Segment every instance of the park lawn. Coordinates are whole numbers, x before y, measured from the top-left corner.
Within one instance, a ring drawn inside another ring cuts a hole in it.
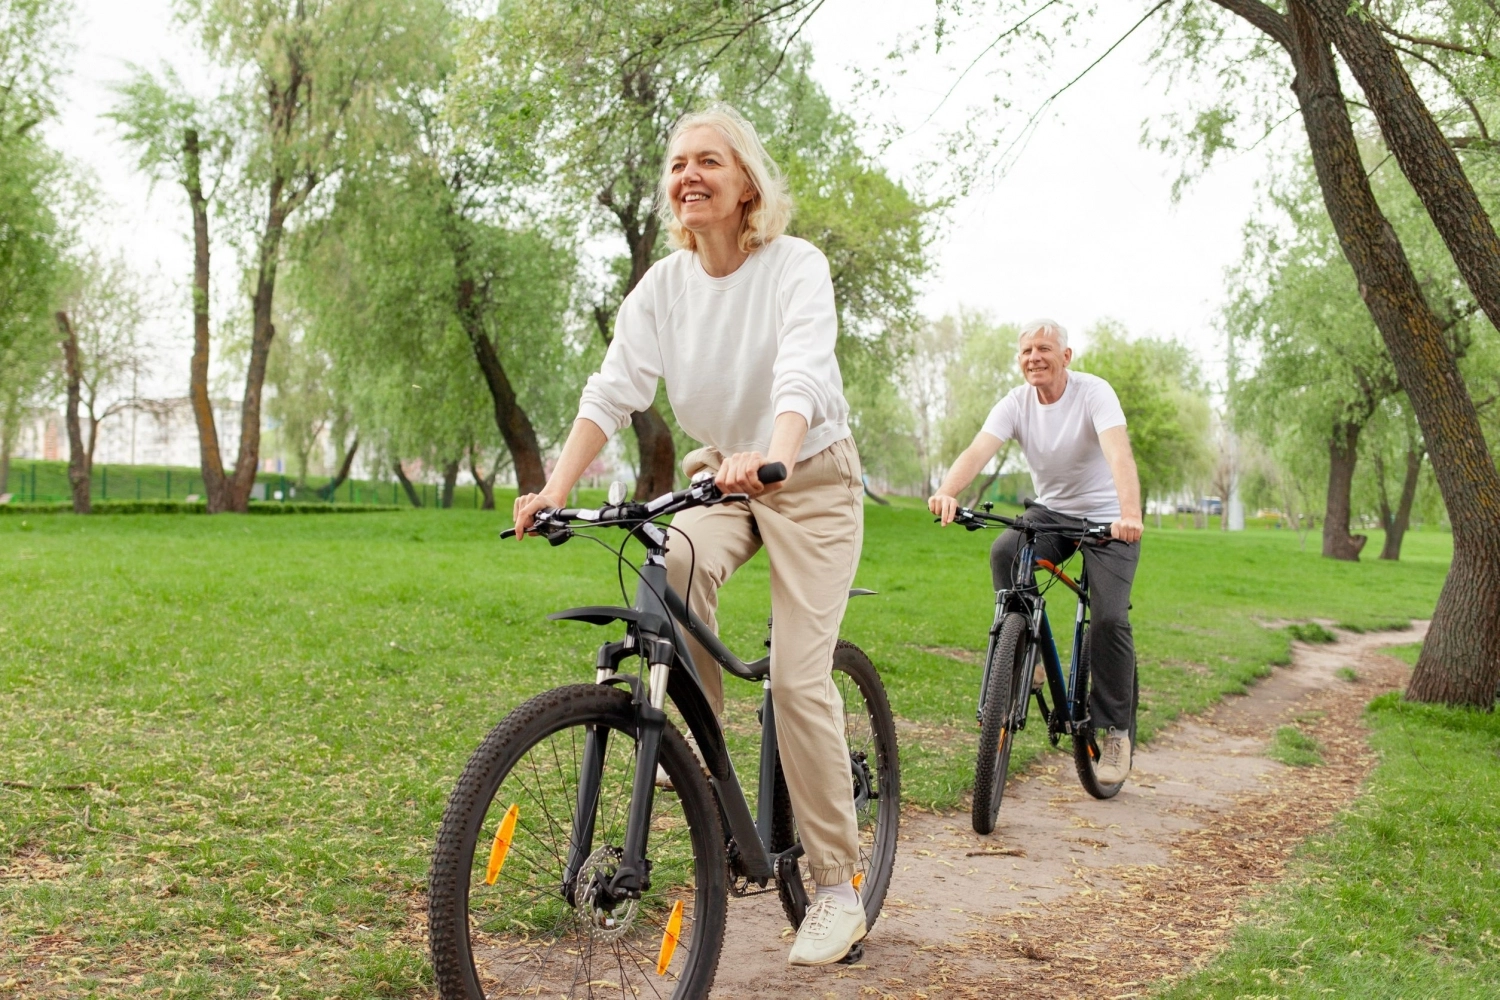
[[[1227,950],[1201,972],[1159,993],[1160,1000],[1263,998],[1281,1000],[1357,997],[1367,1000],[1486,1000],[1500,995],[1500,803],[1495,784],[1496,755],[1500,752],[1500,715],[1406,703],[1393,693],[1375,699],[1366,715],[1381,759],[1361,799],[1327,832],[1305,845],[1283,881],[1255,904]]]
[[[548,610],[618,598],[612,559],[594,544],[498,543],[495,515],[459,510],[371,514],[356,518],[132,516],[81,518],[64,515],[0,518],[0,782],[0,984],[41,975],[24,990],[66,977],[61,995],[196,997],[400,997],[425,995],[427,975],[419,924],[428,851],[448,791],[480,736],[523,698],[558,683],[590,681],[593,649],[606,631],[543,619]],[[1244,686],[1287,655],[1288,635],[1264,622],[1317,617],[1367,628],[1429,613],[1444,574],[1452,539],[1435,531],[1409,535],[1404,563],[1330,563],[1290,532],[1164,531],[1148,534],[1135,599],[1144,733]],[[851,603],[844,633],[865,647],[882,671],[901,723],[906,799],[929,807],[959,805],[972,775],[973,701],[991,608],[985,553],[993,536],[937,529],[915,504],[870,508],[859,584],[882,592]],[[725,590],[720,620],[731,647],[753,655],[765,634],[767,564],[756,559]],[[747,731],[755,688],[735,684],[735,728]],[[1034,727],[1023,735],[1018,767],[1042,744]],[[1071,612],[1061,601],[1053,618],[1065,645]]]

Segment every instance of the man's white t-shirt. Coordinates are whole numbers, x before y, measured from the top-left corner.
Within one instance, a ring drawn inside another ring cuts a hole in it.
[[[1029,464],[1038,501],[1057,513],[1107,523],[1120,518],[1119,496],[1099,442],[1099,433],[1127,423],[1116,393],[1104,379],[1085,373],[1070,371],[1062,397],[1053,404],[1043,406],[1034,387],[1025,383],[1011,391],[991,411],[982,429],[1002,441],[1017,440]]]

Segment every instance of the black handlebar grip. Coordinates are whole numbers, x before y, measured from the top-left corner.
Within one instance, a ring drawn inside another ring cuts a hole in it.
[[[761,483],[767,485],[784,481],[787,477],[787,471],[785,465],[779,462],[772,462],[761,466],[757,471],[757,477]]]
[[[500,536],[502,540],[512,538],[516,536],[516,532],[514,528],[510,528],[502,531]]]

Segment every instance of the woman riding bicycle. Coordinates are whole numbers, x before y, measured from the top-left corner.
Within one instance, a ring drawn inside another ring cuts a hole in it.
[[[672,131],[658,199],[674,253],[655,263],[620,306],[615,334],[600,370],[588,380],[573,429],[543,492],[518,497],[513,513],[517,530],[523,533],[540,510],[562,507],[574,485],[614,432],[652,403],[661,378],[681,428],[705,445],[683,459],[685,474],[712,471],[719,489],[751,497],[750,501],[684,511],[673,525],[692,541],[668,552],[669,579],[703,621],[716,629],[717,589],[764,544],[770,557],[773,616],[771,685],[776,706],[776,728],[791,802],[817,891],[788,958],[794,966],[836,963],[866,934],[865,914],[852,881],[858,858],[857,828],[840,696],[831,678],[833,654],[862,542],[862,486],[835,349],[837,320],[828,263],[817,247],[783,233],[793,207],[781,175],[750,124],[726,105],[684,117]],[[722,675],[711,657],[689,636],[691,650],[713,709],[723,714]],[[784,463],[789,475],[783,483],[761,484],[755,472],[768,461]]]

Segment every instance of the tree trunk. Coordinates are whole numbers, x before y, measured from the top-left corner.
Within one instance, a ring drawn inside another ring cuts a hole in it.
[[[459,277],[456,290],[457,312],[493,401],[496,424],[511,455],[520,494],[537,493],[545,486],[546,476],[537,435],[529,418],[519,404],[513,386],[504,369],[483,322],[481,295],[473,279],[467,276],[467,252],[459,237],[452,237],[450,245]]]
[[[14,395],[5,398],[5,409],[0,414],[0,494],[8,493],[8,482],[14,445],[18,435],[19,411],[19,401]]]
[[[395,473],[411,504],[415,508],[422,508],[421,499],[411,482],[406,475],[400,461],[393,462]]]
[[[279,247],[283,236],[288,208],[283,199],[285,180],[273,174],[268,194],[267,216],[258,244],[258,265],[252,303],[252,321],[250,353],[241,408],[240,442],[228,498],[228,510],[246,512],[258,470],[263,388],[270,349],[276,333],[272,314],[279,259]]]
[[[90,481],[90,470],[80,425],[79,414],[81,372],[76,334],[66,312],[58,311],[55,316],[61,337],[61,345],[64,357],[67,395],[65,418],[70,447],[68,476],[71,488],[73,511],[78,514],[91,514]]]
[[[445,464],[440,499],[440,509],[452,509],[457,477],[460,467],[459,460],[455,459]]]
[[[1368,12],[1346,0],[1304,0],[1357,79],[1379,123],[1385,142],[1425,207],[1474,297],[1493,325],[1500,327],[1500,238],[1464,172],[1455,151],[1416,90],[1399,57]]]
[[[675,444],[669,426],[653,404],[641,412],[632,414],[631,424],[638,441],[639,469],[634,498],[638,501],[646,501],[673,490],[676,476]],[[660,224],[655,212],[647,212],[643,222],[636,218],[635,209],[641,200],[633,197],[628,204],[617,207],[605,194],[601,194],[600,201],[611,209],[620,221],[631,255],[631,271],[626,284],[625,295],[632,291],[650,268]],[[610,310],[601,306],[594,309],[597,327],[607,347],[612,341]]]
[[[344,455],[337,472],[331,481],[316,492],[324,501],[331,501],[335,499],[337,490],[348,479],[359,443],[357,434]]]
[[[1472,399],[1440,326],[1424,299],[1401,244],[1372,193],[1328,45],[1304,0],[1289,2],[1290,50],[1297,72],[1295,86],[1326,205],[1365,301],[1415,411],[1453,527],[1454,557],[1406,696],[1410,699],[1492,707],[1500,677],[1500,477],[1490,455]],[[1219,0],[1233,9],[1241,3]]]
[[[1367,535],[1350,535],[1351,496],[1361,425],[1351,421],[1342,421],[1336,424],[1329,440],[1330,467],[1326,510],[1323,531],[1323,557],[1358,562],[1359,555],[1367,540]]]
[[[640,470],[634,495],[636,501],[647,501],[674,490],[676,469],[675,446],[670,428],[655,407],[631,414],[631,425],[637,437],[640,451]]]
[[[211,514],[227,511],[228,489],[209,391],[210,347],[210,252],[207,201],[201,185],[201,154],[198,131],[188,128],[184,133],[184,186],[187,192],[193,219],[194,237],[193,317],[194,347],[190,370],[190,397],[200,443],[200,465],[207,512]]]
[[[477,455],[474,449],[470,449],[470,466],[477,488],[481,491],[482,497],[481,510],[495,510],[495,501],[493,485],[499,468],[499,462],[497,461],[488,477],[482,476],[477,463]]]
[[[1379,559],[1395,561],[1399,559],[1401,547],[1410,523],[1410,517],[1426,451],[1414,440],[1409,440],[1405,474],[1397,509],[1386,531],[1385,541]]]

